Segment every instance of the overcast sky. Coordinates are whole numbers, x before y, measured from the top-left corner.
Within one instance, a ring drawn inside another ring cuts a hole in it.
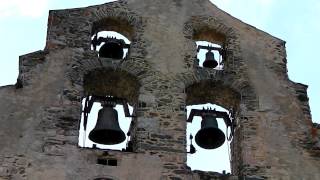
[[[289,76],[293,81],[309,85],[308,93],[310,98],[310,103],[313,117],[313,121],[320,122],[320,115],[319,106],[320,98],[319,94],[320,90],[319,75],[318,64],[319,66],[318,50],[320,26],[319,20],[320,14],[320,0],[314,0],[297,1],[289,0],[212,0],[217,6],[243,21],[267,32],[286,41],[287,43],[288,64]],[[14,84],[18,74],[18,56],[35,51],[43,49],[45,44],[48,12],[49,9],[56,9],[80,7],[108,2],[105,0],[0,0],[0,37],[1,41],[0,48],[1,55],[0,66],[0,85]]]
[[[217,6],[243,21],[269,33],[286,41],[288,60],[288,68],[290,80],[309,85],[308,91],[313,118],[313,121],[320,122],[320,117],[319,106],[320,98],[319,94],[320,90],[319,75],[318,65],[320,65],[319,60],[318,45],[320,41],[319,33],[320,29],[319,17],[320,17],[320,0],[307,0],[303,1],[289,0],[212,0]],[[10,84],[14,84],[18,75],[18,56],[35,51],[43,49],[45,44],[48,12],[49,9],[57,9],[78,7],[82,7],[90,5],[101,4],[107,2],[106,0],[0,0],[0,38],[1,42],[0,47],[0,86]]]

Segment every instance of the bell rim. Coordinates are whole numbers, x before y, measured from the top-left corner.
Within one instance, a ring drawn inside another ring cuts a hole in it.
[[[120,46],[122,45],[116,42],[108,42],[104,44],[100,47],[100,48],[98,52],[100,57],[101,55],[103,59],[104,58],[106,58],[102,56],[105,54],[102,54],[102,50],[106,50],[108,47],[108,46],[112,45],[113,46],[118,46],[121,50],[121,58],[120,58],[120,54],[119,57],[115,58],[112,59],[121,59],[122,59],[123,55],[124,55],[124,51],[122,46]]]
[[[203,62],[203,67],[210,68],[214,68],[218,66],[218,63],[214,60],[208,60],[210,61],[207,60]]]
[[[123,131],[119,131],[111,129],[103,129],[99,130],[92,130],[89,134],[88,138],[93,142],[98,144],[109,145],[113,145],[123,143],[121,142],[125,141],[126,137],[125,133]],[[109,136],[104,134],[104,135],[99,134],[99,133],[108,131],[110,135],[112,133],[116,134],[118,135]],[[119,137],[116,140],[112,141],[110,141],[111,137]],[[109,141],[106,141],[107,138],[109,138]],[[94,138],[96,137],[101,137],[99,138]],[[102,138],[103,137],[105,138]]]
[[[219,129],[215,128],[204,128],[200,130],[196,133],[195,140],[198,146],[204,149],[215,149],[221,147],[224,143],[226,139],[226,137],[224,133]],[[199,143],[201,140],[202,139],[201,136],[204,136],[206,130],[207,131],[210,130],[210,131],[214,130],[218,137],[223,137],[222,139],[224,140],[219,141],[213,145],[212,146],[206,145]]]

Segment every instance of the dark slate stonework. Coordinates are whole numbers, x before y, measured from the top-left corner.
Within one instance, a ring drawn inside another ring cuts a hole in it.
[[[312,123],[307,93],[307,86],[290,81],[287,74],[285,42],[238,20],[214,6],[207,0],[152,0],[122,0],[91,7],[49,11],[46,47],[42,50],[19,57],[19,76],[15,86],[0,87],[0,137],[0,179],[30,179],[34,180],[53,179],[74,179],[85,180],[99,178],[138,180],[144,179],[177,180],[200,180],[219,179],[224,180],[247,179],[253,180],[268,179],[304,179],[309,180],[320,179],[320,125]],[[186,130],[187,122],[186,105],[213,103],[235,111],[235,135],[231,144],[231,174],[223,174],[215,172],[193,171],[186,165],[187,157]],[[91,94],[118,96],[127,99],[129,104],[133,106],[136,114],[131,128],[132,152],[82,148],[78,147],[79,133],[83,98]],[[116,31],[126,36],[131,42],[127,57],[123,60],[99,58],[96,51],[91,50],[91,36],[100,31]],[[223,70],[207,69],[198,65],[195,41],[205,40],[223,45],[226,52]],[[102,165],[97,162],[99,158],[117,160],[117,166]]]

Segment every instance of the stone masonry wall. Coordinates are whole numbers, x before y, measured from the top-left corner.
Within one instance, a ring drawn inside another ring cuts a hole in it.
[[[164,180],[195,179],[304,179],[308,180],[320,179],[319,138],[319,126],[312,124],[307,93],[307,86],[289,81],[287,74],[285,45],[283,41],[242,22],[222,11],[206,0],[126,0],[122,0],[101,5],[74,9],[49,11],[47,42],[44,50],[21,56],[19,60],[19,77],[16,85],[0,87],[0,136],[0,179],[85,179],[107,178],[114,179],[159,179]],[[186,165],[187,158],[186,139],[186,105],[213,103],[229,109],[234,109],[236,126],[231,148],[232,160],[232,174],[222,174],[213,172],[193,171]],[[135,109],[137,115],[133,120],[132,134],[133,152],[128,152],[82,148],[78,147],[79,129],[82,107],[81,100],[90,93],[106,94],[126,98]],[[125,35],[131,42],[127,58],[123,60],[99,58],[97,52],[90,49],[92,35],[101,30],[113,30]],[[223,71],[199,67],[196,61],[196,42],[201,40],[218,41],[224,45],[226,50],[226,57]],[[97,159],[117,160],[117,166],[97,164]],[[108,79],[117,80],[113,86],[108,85]]]

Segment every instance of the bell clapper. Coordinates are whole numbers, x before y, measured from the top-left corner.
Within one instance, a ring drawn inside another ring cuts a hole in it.
[[[189,137],[190,141],[190,148],[189,152],[186,153],[194,154],[196,151],[196,150],[192,143],[193,137],[193,136],[191,133]]]

